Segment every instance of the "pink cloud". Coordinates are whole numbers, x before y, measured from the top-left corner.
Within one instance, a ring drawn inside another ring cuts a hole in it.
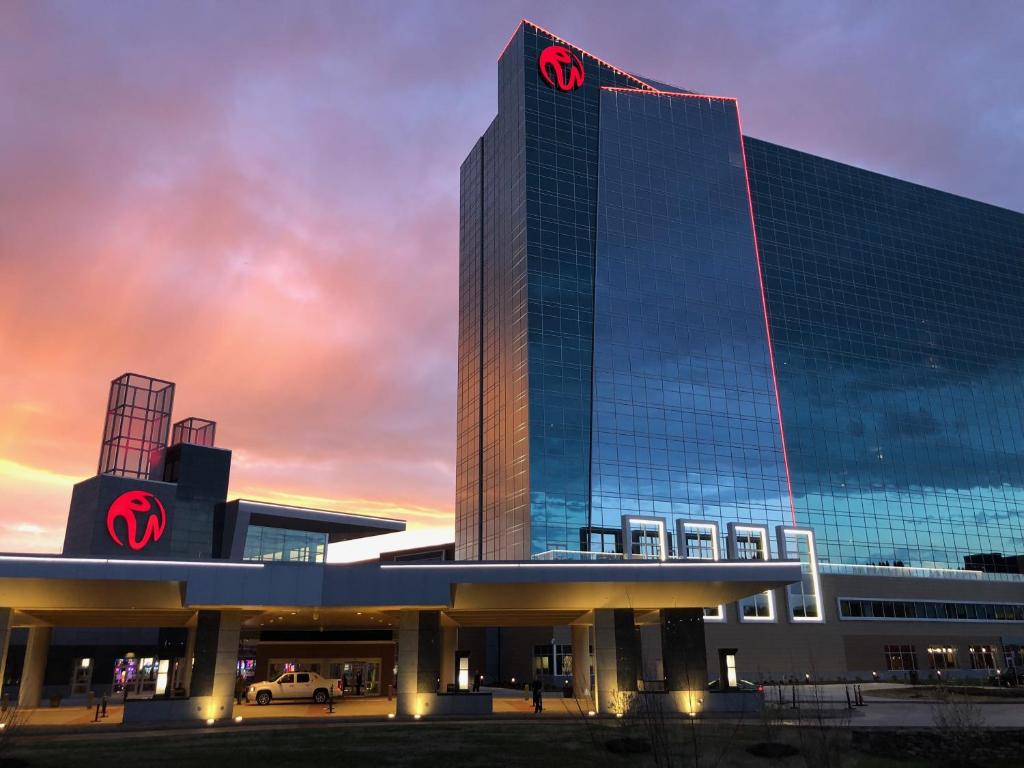
[[[453,504],[457,264],[458,166],[496,109],[494,58],[521,15],[528,16],[624,67],[675,83],[739,96],[750,133],[1019,208],[1021,116],[1007,97],[1021,83],[1014,14],[993,4],[957,14],[922,14],[910,6],[740,6],[658,3],[624,9],[621,3],[480,5],[253,5],[242,14],[231,6],[143,3],[115,6],[13,2],[0,6],[0,350],[0,459],[15,467],[0,484],[0,549],[58,547],[70,489],[51,481],[93,474],[108,379],[130,369],[178,382],[176,414],[216,418],[220,443],[236,450],[233,492],[324,499],[370,511],[402,509],[421,528],[445,526]]]

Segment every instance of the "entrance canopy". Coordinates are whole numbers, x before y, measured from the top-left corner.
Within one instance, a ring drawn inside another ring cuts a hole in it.
[[[713,606],[801,580],[801,565],[792,561],[653,562],[543,562],[367,563],[343,564],[202,562],[151,561],[6,555],[0,557],[0,608],[11,608],[13,626],[181,626],[199,610],[243,610],[243,625],[275,627],[322,626],[390,626],[397,612],[407,609],[441,609],[456,623],[494,626],[575,621],[594,609],[629,608],[640,610]]]

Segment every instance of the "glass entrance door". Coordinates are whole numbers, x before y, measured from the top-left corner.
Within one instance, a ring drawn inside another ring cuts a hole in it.
[[[330,663],[331,677],[338,681],[344,681],[345,696],[376,696],[381,694],[381,680],[380,671],[381,663],[378,658],[373,660],[349,660]]]

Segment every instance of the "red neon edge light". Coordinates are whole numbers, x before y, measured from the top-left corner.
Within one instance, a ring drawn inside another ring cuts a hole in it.
[[[753,208],[747,161],[745,151],[744,137],[738,100],[735,100],[738,127],[748,204],[761,296],[769,354],[770,364],[772,374],[783,455],[790,501],[792,524],[797,526],[794,497],[788,458],[788,452],[785,438],[774,354],[769,321],[758,239],[756,229],[756,223]]]
[[[558,36],[528,19],[522,18],[503,48],[498,57],[499,62],[506,51],[522,25],[527,24],[542,33],[549,36],[556,42],[576,50],[598,62],[598,63],[611,69],[617,73],[630,79],[641,85],[644,89],[654,91],[653,87],[631,74],[594,55],[578,46]]]

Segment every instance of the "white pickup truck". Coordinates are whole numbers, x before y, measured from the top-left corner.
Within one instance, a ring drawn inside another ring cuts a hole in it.
[[[311,699],[317,703],[325,703],[328,699],[332,685],[331,681],[313,672],[289,672],[281,675],[273,682],[264,681],[251,684],[247,690],[246,697],[248,702],[263,705],[269,704],[274,700],[299,699]]]

